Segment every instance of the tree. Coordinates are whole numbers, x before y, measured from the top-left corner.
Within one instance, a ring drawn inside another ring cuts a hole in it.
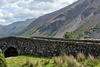
[[[73,32],[68,32],[64,33],[64,36],[62,37],[70,39],[74,39]]]
[[[4,55],[3,56],[2,52],[0,48],[0,67],[7,67],[7,65]]]

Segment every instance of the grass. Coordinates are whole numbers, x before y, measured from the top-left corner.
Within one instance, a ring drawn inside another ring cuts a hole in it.
[[[0,67],[7,67],[7,64],[3,54],[0,48]]]
[[[34,55],[22,55],[20,56],[12,57],[6,58],[6,59],[8,66],[9,67],[22,67],[24,64],[24,67],[28,67],[26,66],[28,65],[25,66],[26,62],[29,61],[31,62],[31,60],[34,61],[38,61],[36,60],[41,61],[41,64],[45,64],[44,63],[46,64],[46,61],[50,60],[50,63],[49,62],[48,66],[52,66],[52,64],[49,64],[53,62],[52,61],[50,58],[46,58]],[[42,63],[42,61],[43,61],[43,62]]]
[[[85,55],[81,53],[78,53],[77,56],[77,60],[80,62],[85,61]],[[89,56],[90,58],[90,55]]]
[[[49,58],[46,57],[42,57],[34,55],[24,55],[13,57],[6,58],[7,63],[8,67],[100,67],[100,58],[94,58],[94,57],[90,55],[86,58],[84,58],[84,54],[79,53],[76,58],[71,55],[70,56],[66,56],[66,54],[61,55],[61,56]]]

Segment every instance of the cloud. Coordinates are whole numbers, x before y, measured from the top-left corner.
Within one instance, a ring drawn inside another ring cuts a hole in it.
[[[74,2],[76,0],[0,0],[0,19],[3,19],[1,20],[0,20],[0,24],[4,24],[2,23],[7,24],[12,23],[16,21],[23,20],[30,18],[36,18],[42,15],[55,11],[64,7]]]
[[[5,23],[5,19],[0,19],[0,25],[8,25],[10,23]]]
[[[5,22],[5,20],[4,19],[0,19],[0,22]]]

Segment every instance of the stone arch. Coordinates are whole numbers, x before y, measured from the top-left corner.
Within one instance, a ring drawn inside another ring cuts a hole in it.
[[[18,56],[18,52],[16,48],[14,47],[9,47],[9,49],[8,47],[4,53],[5,58],[6,57],[17,56]]]

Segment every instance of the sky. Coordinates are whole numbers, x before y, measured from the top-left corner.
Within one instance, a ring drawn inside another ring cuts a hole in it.
[[[77,0],[0,0],[0,25],[7,25],[17,21],[23,21],[30,18],[38,18],[38,17],[51,12],[58,10],[64,7],[69,5],[70,4],[71,4]]]

